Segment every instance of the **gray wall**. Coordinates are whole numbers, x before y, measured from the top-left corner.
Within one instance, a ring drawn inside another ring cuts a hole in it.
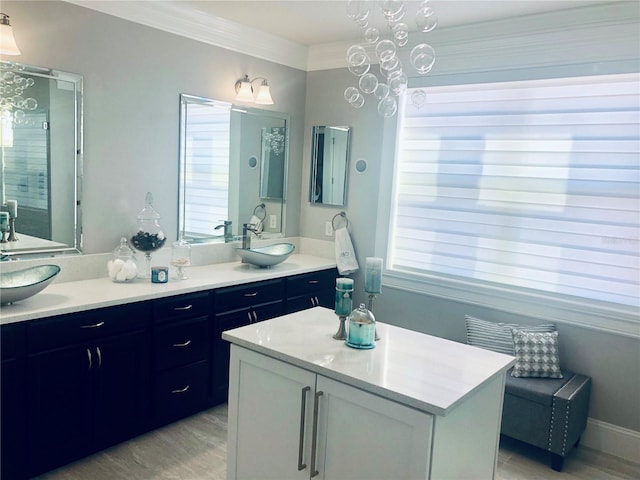
[[[235,96],[234,83],[247,73],[250,77],[263,76],[268,78],[275,104],[264,109],[286,112],[291,116],[291,142],[288,191],[291,198],[300,198],[300,185],[306,73],[137,24],[68,3],[53,1],[2,1],[2,11],[10,14],[22,55],[11,60],[80,74],[84,76],[84,135],[83,228],[85,253],[111,252],[123,234],[129,234],[135,227],[135,217],[144,205],[145,192],[150,191],[154,194],[154,206],[162,217],[160,222],[170,239],[177,237],[179,94],[185,93],[232,102]],[[299,205],[297,201],[288,203],[287,235],[294,236],[299,233]]]
[[[366,96],[367,104],[358,111],[346,103],[342,96],[346,87],[356,84],[356,78],[345,69],[309,72],[307,86],[303,183],[301,202],[301,236],[324,239],[324,224],[343,209],[350,220],[350,231],[361,270],[354,275],[356,295],[353,302],[365,301],[363,290],[363,270],[366,256],[384,256],[384,250],[376,249],[376,236],[385,237],[389,227],[378,216],[378,206],[390,203],[381,186],[390,180],[384,167],[394,160],[383,148],[383,132],[390,126],[376,112],[371,96]],[[624,7],[634,9],[630,15],[623,10],[570,13],[544,25],[513,22],[511,28],[499,24],[478,28],[459,28],[435,38],[432,43],[437,52],[435,77],[439,74],[454,76],[486,76],[486,71],[513,69],[509,76],[524,78],[521,72],[538,63],[565,73],[572,70],[582,73],[619,68],[619,60],[633,58],[632,67],[637,69],[639,52],[637,23],[625,20],[624,25],[616,23],[618,18],[637,18],[637,8],[630,4]],[[558,322],[562,367],[592,376],[593,384],[590,418],[640,432],[640,343],[638,339],[594,330]],[[504,312],[383,286],[383,294],[377,299],[374,311],[378,320],[462,342],[466,341],[464,315],[469,314],[490,320],[528,324],[543,323],[538,319],[526,316],[526,312]],[[311,130],[313,125],[347,125],[353,127],[348,202],[344,208],[311,205],[308,200],[308,181],[311,152]],[[354,164],[359,157],[366,159],[370,168],[363,174],[355,173]],[[543,35],[535,36],[547,28],[555,30],[553,44]],[[585,24],[572,32],[569,26],[577,19]],[[629,37],[625,30],[630,28],[635,41],[628,41]],[[553,55],[545,55],[547,49],[553,49]],[[526,35],[529,27],[536,35]]]

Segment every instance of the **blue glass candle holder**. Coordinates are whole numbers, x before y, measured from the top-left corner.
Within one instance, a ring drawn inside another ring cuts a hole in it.
[[[336,281],[335,306],[334,310],[340,321],[339,329],[333,337],[334,339],[343,340],[347,337],[345,322],[346,322],[346,317],[352,312],[353,284],[353,280],[346,278],[337,278]]]

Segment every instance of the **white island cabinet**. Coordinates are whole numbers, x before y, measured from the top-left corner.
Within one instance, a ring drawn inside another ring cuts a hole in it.
[[[358,479],[494,479],[499,436],[505,372],[514,363],[511,357],[380,323],[376,326],[381,337],[373,350],[355,350],[332,338],[338,326],[338,319],[331,310],[319,307],[225,332],[222,337],[232,343],[231,354],[229,398],[228,479],[321,479],[335,480]]]

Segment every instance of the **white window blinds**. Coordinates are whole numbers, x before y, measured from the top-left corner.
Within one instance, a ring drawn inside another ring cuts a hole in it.
[[[184,171],[185,181],[185,225],[184,229],[186,234],[220,234],[213,229],[222,219],[229,218],[228,205],[230,125],[230,107],[218,106],[214,108],[209,104],[187,103],[188,122],[185,128],[185,167]]]
[[[400,127],[388,261],[390,271],[458,277],[479,282],[633,306],[639,306],[640,278],[639,258],[640,242],[640,78],[638,74],[613,75],[438,87],[426,88],[427,102],[420,110],[409,103],[414,89],[408,90]]]

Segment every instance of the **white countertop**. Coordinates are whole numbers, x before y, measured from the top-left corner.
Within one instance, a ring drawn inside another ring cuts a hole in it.
[[[293,254],[284,262],[267,269],[261,269],[239,261],[187,268],[185,270],[189,278],[185,280],[177,280],[170,276],[169,282],[164,284],[156,284],[144,279],[136,279],[130,283],[114,283],[108,277],[86,280],[52,284],[34,296],[11,305],[0,307],[0,324],[6,324],[92,309],[200,291],[305,273],[335,267],[335,261],[328,259],[309,255]]]
[[[359,350],[348,347],[344,342],[331,338],[338,328],[339,320],[332,310],[320,307],[307,310],[223,332],[223,338],[233,343],[378,395],[435,415],[445,415],[466,397],[485,383],[506,371],[516,361],[513,357],[378,322],[377,329],[380,339],[373,350]]]

